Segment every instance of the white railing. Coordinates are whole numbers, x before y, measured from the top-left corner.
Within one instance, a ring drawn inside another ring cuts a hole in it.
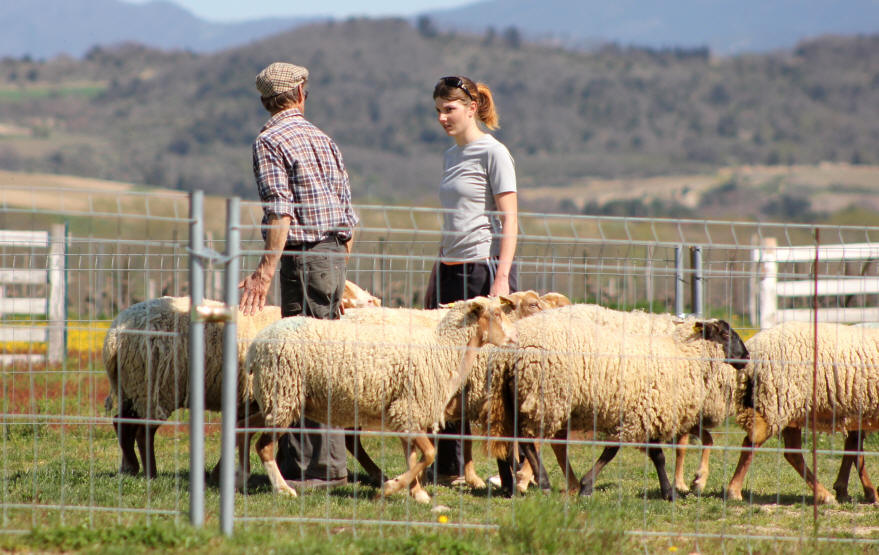
[[[46,317],[47,326],[35,326],[32,321],[19,324],[4,323],[0,328],[0,342],[47,343],[46,355],[38,354],[20,354],[0,353],[0,362],[5,363],[18,360],[37,361],[44,359],[51,363],[61,362],[66,352],[65,329],[66,321],[65,284],[65,255],[66,231],[64,224],[52,225],[51,231],[0,230],[0,247],[23,247],[31,249],[48,249],[46,268],[0,268],[0,318],[5,314],[37,315]],[[45,297],[13,297],[7,295],[7,285],[35,285],[46,284]]]
[[[842,295],[866,295],[879,293],[879,276],[836,276],[832,278],[780,280],[778,268],[779,264],[792,263],[814,263],[817,253],[818,263],[859,260],[879,260],[879,243],[861,243],[815,246],[778,247],[776,238],[764,238],[760,247],[752,250],[752,259],[757,265],[757,286],[751,290],[756,299],[752,306],[758,310],[758,314],[752,316],[752,320],[759,321],[760,328],[764,329],[785,321],[811,321],[815,318],[820,322],[857,323],[879,321],[879,307],[872,306],[856,307],[823,307],[816,311],[812,308],[779,308],[779,298],[844,296]]]

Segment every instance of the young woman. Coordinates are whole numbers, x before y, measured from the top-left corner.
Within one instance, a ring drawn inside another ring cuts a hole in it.
[[[517,242],[517,188],[514,161],[507,148],[484,129],[493,130],[498,128],[498,117],[491,91],[487,85],[475,82],[465,77],[449,76],[438,80],[433,93],[439,123],[456,144],[445,152],[443,173],[439,194],[444,213],[440,259],[435,276],[436,300],[441,304],[483,295],[503,295],[517,290],[517,276],[513,261]],[[462,476],[460,441],[441,439],[439,443],[436,472],[441,475]],[[454,434],[469,434],[469,426],[463,418],[463,429],[451,424],[444,432]]]

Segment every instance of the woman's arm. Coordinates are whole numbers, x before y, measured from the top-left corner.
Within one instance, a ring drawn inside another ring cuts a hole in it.
[[[495,199],[500,215],[502,226],[502,233],[500,243],[499,263],[497,273],[489,294],[493,296],[510,294],[509,278],[517,243],[518,221],[517,192],[508,192],[495,195]]]

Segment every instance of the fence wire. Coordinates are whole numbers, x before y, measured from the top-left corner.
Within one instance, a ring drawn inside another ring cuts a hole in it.
[[[135,414],[112,398],[101,352],[110,322],[128,306],[163,296],[189,296],[189,197],[180,193],[54,189],[16,190],[10,187],[0,192],[0,230],[42,231],[57,223],[66,223],[66,358],[59,365],[35,358],[3,362],[0,453],[0,532],[21,534],[38,525],[86,524],[96,526],[163,518],[186,522],[189,508],[189,421],[185,409],[155,413],[162,401],[155,398],[146,414]],[[625,312],[674,313],[681,304],[687,314],[698,304],[691,295],[698,277],[701,317],[725,319],[744,340],[758,333],[766,313],[804,308],[820,315],[839,309],[875,309],[878,305],[876,256],[787,261],[778,254],[789,248],[815,249],[817,229],[823,245],[879,245],[879,228],[726,221],[676,220],[524,213],[519,216],[518,268],[520,289],[562,293],[576,304],[594,304]],[[603,516],[631,536],[693,542],[722,538],[745,543],[813,540],[879,544],[879,530],[867,487],[847,501],[840,477],[831,489],[845,503],[822,515],[830,521],[815,529],[802,523],[811,516],[812,490],[786,461],[801,453],[810,467],[813,448],[818,458],[818,480],[826,484],[846,451],[858,477],[875,467],[877,445],[874,435],[879,405],[875,363],[852,359],[874,340],[869,321],[846,320],[843,324],[861,324],[862,344],[856,348],[829,341],[843,351],[821,375],[865,375],[860,415],[823,414],[833,428],[862,428],[852,448],[843,433],[821,433],[813,446],[810,421],[790,422],[807,432],[801,445],[783,444],[776,431],[756,452],[739,501],[730,498],[728,487],[743,449],[743,433],[734,416],[734,390],[724,391],[730,414],[719,424],[698,420],[688,453],[687,478],[699,457],[698,435],[711,425],[711,472],[701,492],[677,492],[673,504],[662,500],[653,463],[644,453],[662,447],[672,475],[673,438],[630,440],[595,482],[592,497],[564,495],[565,473],[554,461],[552,446],[565,445],[578,480],[606,448],[621,446],[612,434],[603,433],[596,414],[575,415],[592,426],[565,425],[566,437],[546,437],[539,447],[553,491],[565,510]],[[509,498],[491,483],[484,489],[445,485],[439,476],[428,474],[422,480],[432,500],[425,507],[404,492],[376,499],[377,486],[353,457],[348,457],[349,484],[335,489],[305,491],[292,500],[273,494],[261,462],[250,450],[251,477],[244,492],[234,495],[235,524],[322,525],[329,531],[348,526],[365,534],[395,526],[496,530],[504,518],[515,518],[519,496]],[[421,308],[432,265],[437,260],[443,213],[437,208],[358,205],[361,223],[348,264],[348,278],[392,308]],[[187,406],[188,327],[183,320],[165,328],[152,324],[123,333],[143,363],[144,389],[170,371],[172,387],[164,393],[172,408]],[[22,282],[15,274],[48,267],[48,255],[33,248],[0,243],[0,298],[46,297],[47,284]],[[373,426],[346,434],[358,437],[388,479],[408,468],[398,438],[415,439],[417,434]],[[240,279],[252,272],[263,252],[260,203],[241,203]],[[225,199],[205,199],[206,249],[225,253]],[[130,445],[141,464],[136,475],[121,473],[118,431],[146,424],[148,432]],[[482,481],[497,473],[496,462],[481,446],[494,438],[473,419],[474,461]],[[206,472],[211,472],[220,454],[220,415],[209,411],[205,420]],[[204,298],[223,299],[223,265],[218,261],[206,262]],[[47,317],[12,312],[2,313],[2,328],[36,329],[47,326]],[[46,342],[13,339],[2,343],[2,354],[46,354]],[[410,316],[410,338],[391,338],[389,323],[363,324],[388,331],[386,342],[400,350],[417,351],[415,316]],[[809,280],[845,280],[817,295],[783,293]],[[220,493],[209,475],[205,501],[209,521],[216,521]],[[355,360],[371,360],[380,346],[352,339]],[[784,368],[810,366],[813,359],[788,352],[779,362]],[[208,324],[206,376],[212,372],[211,338],[220,324]],[[662,419],[664,415],[616,414],[621,429],[628,420]],[[659,341],[660,333],[630,336],[630,343]],[[701,266],[692,267],[688,256],[680,257],[694,248],[700,251]],[[572,354],[546,347],[540,356],[560,358]],[[156,449],[156,461],[144,461],[139,447]],[[277,275],[268,302],[281,304]],[[627,359],[599,351],[574,357]],[[256,435],[273,429],[257,425],[245,428]],[[686,298],[681,302],[677,280],[683,280]],[[207,396],[220,381],[206,380]],[[157,478],[143,477],[146,462]],[[396,368],[405,377],[412,361]],[[332,341],[323,344],[332,362]],[[672,391],[654,391],[656,397],[672,396]]]

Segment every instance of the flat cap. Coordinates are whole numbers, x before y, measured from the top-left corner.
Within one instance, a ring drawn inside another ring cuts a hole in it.
[[[256,87],[264,98],[268,98],[294,89],[301,83],[307,80],[309,74],[307,68],[287,63],[277,62],[271,64],[261,71],[256,77]]]

